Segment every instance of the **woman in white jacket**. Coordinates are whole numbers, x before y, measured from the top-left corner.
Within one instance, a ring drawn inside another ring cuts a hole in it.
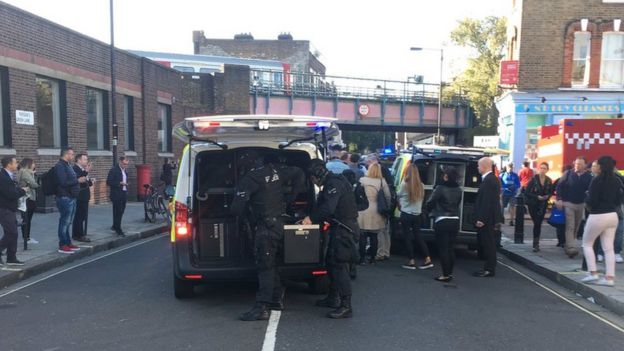
[[[390,190],[388,185],[382,176],[381,166],[375,163],[370,166],[365,176],[360,178],[360,182],[364,188],[370,206],[365,210],[358,213],[358,224],[361,232],[359,246],[360,244],[360,264],[365,264],[367,239],[370,239],[370,250],[371,256],[368,261],[374,264],[374,259],[377,252],[378,244],[377,234],[386,224],[386,218],[379,213],[377,209],[377,195],[382,188],[387,202],[390,203]]]

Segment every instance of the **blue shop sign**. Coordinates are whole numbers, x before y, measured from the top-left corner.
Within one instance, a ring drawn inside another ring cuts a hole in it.
[[[516,113],[580,113],[613,114],[621,112],[622,108],[620,103],[608,103],[594,104],[590,103],[576,104],[567,104],[563,103],[559,104],[555,103],[541,103],[539,104],[517,104],[515,109]]]

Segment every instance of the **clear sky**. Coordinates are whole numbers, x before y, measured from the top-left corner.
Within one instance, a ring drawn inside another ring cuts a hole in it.
[[[252,1],[160,0],[116,0],[114,4],[115,34],[115,46],[125,49],[193,54],[192,30],[203,30],[207,38],[232,38],[236,33],[251,32],[256,39],[276,39],[279,32],[290,32],[295,39],[308,40],[321,54],[320,59],[326,66],[328,75],[350,76],[383,79],[403,80],[416,74],[424,75],[426,82],[437,83],[439,79],[439,52],[410,52],[409,47],[416,46],[437,48],[445,46],[445,80],[460,72],[468,52],[451,47],[449,35],[459,20],[468,17],[480,18],[489,15],[506,16],[511,6],[511,0],[373,0],[369,1],[335,0],[298,1],[274,0]],[[110,43],[109,14],[109,0],[0,0],[107,43]]]

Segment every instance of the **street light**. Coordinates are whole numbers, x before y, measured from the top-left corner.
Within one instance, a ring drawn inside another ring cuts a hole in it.
[[[415,47],[411,47],[410,50],[413,51],[440,51],[440,67],[439,90],[438,106],[437,127],[437,132],[435,140],[435,144],[439,144],[440,140],[441,132],[441,124],[442,102],[442,93],[443,75],[442,77],[443,69],[443,61],[444,57],[442,48],[431,48]]]

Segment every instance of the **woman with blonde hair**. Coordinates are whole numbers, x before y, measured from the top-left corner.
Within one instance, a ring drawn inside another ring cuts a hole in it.
[[[360,178],[360,182],[364,188],[370,206],[366,210],[358,212],[358,224],[361,232],[359,246],[360,244],[360,264],[365,264],[367,239],[370,239],[370,251],[371,255],[369,262],[374,264],[374,259],[378,249],[378,240],[377,236],[380,231],[386,224],[386,218],[378,212],[377,201],[378,192],[383,189],[383,193],[388,204],[390,201],[390,190],[388,185],[382,176],[381,166],[377,162],[370,165],[365,177]]]
[[[397,194],[400,213],[400,221],[403,231],[408,257],[408,262],[401,267],[408,269],[428,269],[434,266],[431,259],[428,248],[420,233],[422,206],[424,198],[424,186],[420,178],[418,167],[411,163],[406,169],[404,179]],[[419,265],[416,264],[415,248],[423,255],[424,259],[423,263]]]
[[[34,174],[36,165],[33,159],[29,158],[23,158],[19,165],[19,170],[16,177],[16,181],[20,187],[28,187],[26,203],[26,211],[22,212],[22,232],[24,240],[29,244],[38,244],[39,242],[30,236],[32,220],[36,206],[36,201],[37,189],[39,185],[35,179],[35,175]]]

